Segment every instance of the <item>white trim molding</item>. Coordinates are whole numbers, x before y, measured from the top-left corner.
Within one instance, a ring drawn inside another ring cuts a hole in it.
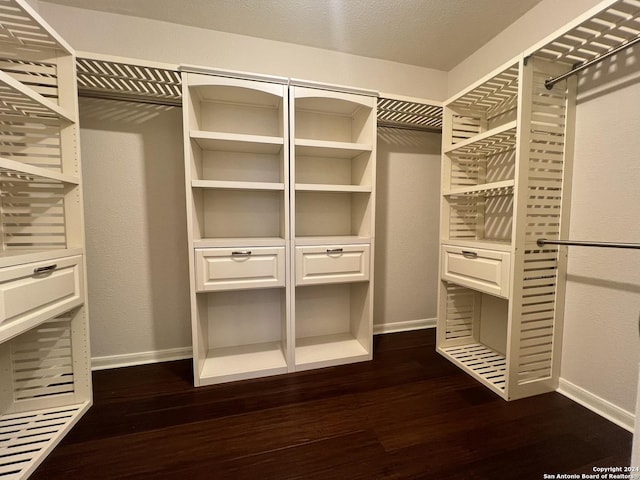
[[[436,318],[429,318],[427,319],[421,319],[405,321],[380,324],[374,324],[374,335],[380,334],[401,332],[415,330],[430,328],[436,328]]]
[[[107,369],[149,364],[177,360],[192,358],[192,347],[181,347],[171,349],[105,356],[92,358],[92,370],[95,371]],[[408,331],[430,328],[435,328],[436,324],[436,318],[423,319],[374,325],[374,334],[394,333]]]
[[[99,357],[92,357],[92,371],[107,369],[155,363],[192,358],[192,347],[181,347],[163,350],[114,355]]]
[[[634,432],[635,415],[588,391],[560,377],[557,392],[576,402],[621,427],[631,432]]]

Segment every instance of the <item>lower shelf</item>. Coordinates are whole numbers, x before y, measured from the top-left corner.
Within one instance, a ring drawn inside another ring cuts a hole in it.
[[[357,339],[352,335],[348,333],[335,334],[303,338],[297,339],[296,343],[295,356],[296,370],[302,370],[355,362],[364,361],[371,359],[371,352],[367,351]]]
[[[62,407],[45,409],[5,415],[0,416],[0,477],[4,480],[15,480],[28,477],[80,418],[90,406],[89,401],[83,403]]]
[[[439,348],[438,351],[461,368],[501,395],[505,394],[506,376],[506,361],[505,356],[486,346],[479,343],[473,343],[453,347]]]
[[[200,372],[200,385],[207,385],[237,380],[287,373],[288,369],[286,358],[283,352],[283,346],[279,341],[247,345],[210,349]]]

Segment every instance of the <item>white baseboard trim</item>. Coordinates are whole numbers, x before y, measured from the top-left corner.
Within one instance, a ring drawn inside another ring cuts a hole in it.
[[[192,358],[192,347],[182,347],[163,350],[116,355],[97,357],[91,358],[92,370],[100,370],[130,366],[140,365]]]
[[[436,328],[436,318],[429,318],[427,319],[422,319],[398,322],[379,324],[374,324],[374,335],[380,334],[401,332],[429,328]]]
[[[93,357],[91,361],[93,371],[154,363],[192,358],[192,351],[191,347],[183,347],[163,350],[97,357]],[[388,333],[392,333],[436,327],[436,318],[429,319],[423,319],[374,325],[374,335]]]
[[[635,415],[588,391],[564,379],[560,378],[559,383],[558,392],[621,427],[633,433],[635,420]]]

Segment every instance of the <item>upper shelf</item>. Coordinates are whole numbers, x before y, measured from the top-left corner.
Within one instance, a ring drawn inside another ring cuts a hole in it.
[[[4,72],[0,70],[0,113],[7,115],[17,115],[25,117],[38,118],[50,118],[74,122],[74,117],[55,103],[34,91]]]
[[[149,103],[158,103],[176,106],[182,106],[181,76],[177,66],[124,58],[99,55],[91,53],[80,52],[77,59],[78,89],[81,96],[108,98]],[[378,126],[400,128],[411,128],[430,131],[442,131],[442,107],[440,103],[387,95],[378,99],[377,117]]]
[[[384,127],[414,129],[438,132],[442,131],[442,113],[443,109],[441,104],[433,102],[427,102],[399,97],[383,96],[378,99],[377,112],[378,127]]]
[[[206,150],[252,153],[273,154],[280,152],[284,144],[283,137],[264,136],[221,132],[209,132],[205,131],[191,130],[190,137],[202,148]]]
[[[176,106],[182,106],[182,97],[181,76],[176,66],[120,58],[116,57],[96,56],[92,54],[90,58],[81,53],[76,60],[77,67],[78,87],[79,94],[83,96],[107,98],[148,103],[158,103]]]
[[[56,32],[52,30],[30,6],[24,2],[20,2],[13,0],[0,0],[0,52],[9,58],[24,58],[25,54],[27,58],[32,58],[40,52],[55,50],[61,50],[71,54],[72,49]]]
[[[509,149],[515,148],[516,126],[516,120],[479,134],[445,148],[445,153],[452,153],[472,155],[492,155],[503,152]]]
[[[53,182],[66,184],[77,185],[80,183],[79,177],[62,173],[48,169],[34,166],[6,158],[0,157],[0,180],[3,181],[5,180],[15,182],[20,181],[24,181],[28,182],[37,181]]]
[[[556,33],[525,52],[525,56],[533,55],[536,57],[577,66],[597,59],[607,53],[637,38],[640,34],[640,2],[636,0],[619,0],[610,2],[604,9],[601,4],[577,18],[566,26],[561,33]]]
[[[355,143],[347,142],[338,142],[321,140],[307,139],[295,139],[295,146],[296,154],[300,156],[313,156],[337,158],[353,158],[362,153],[369,152],[373,150],[372,144]]]
[[[498,73],[494,73],[490,75],[451,100],[445,103],[450,107],[456,109],[470,110],[487,112],[487,117],[491,111],[503,111],[506,105],[510,105],[517,100],[518,90],[519,62],[505,67],[501,67]]]

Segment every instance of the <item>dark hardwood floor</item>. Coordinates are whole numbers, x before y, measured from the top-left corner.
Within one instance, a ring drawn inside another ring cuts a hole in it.
[[[543,479],[545,474],[593,473],[593,467],[625,466],[630,462],[632,434],[556,393],[510,402],[503,401],[434,352],[434,329],[376,336],[374,361],[293,374],[193,389],[190,360],[94,372],[94,406],[31,477],[38,480],[75,479],[397,479]]]

